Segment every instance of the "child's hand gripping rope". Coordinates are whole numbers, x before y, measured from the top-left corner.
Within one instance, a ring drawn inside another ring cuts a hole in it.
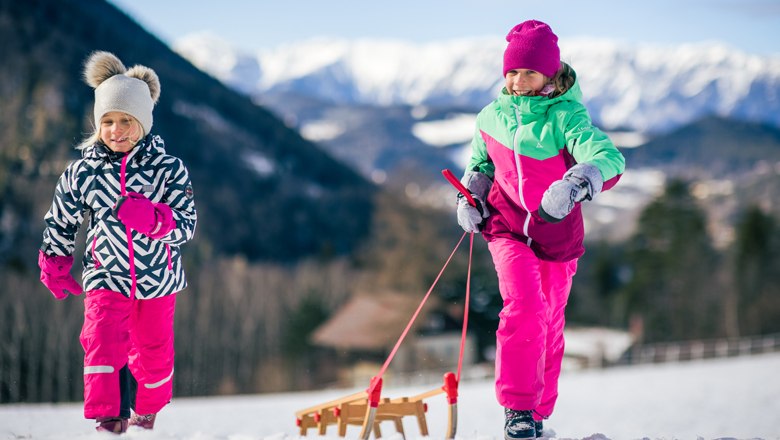
[[[478,233],[490,214],[485,203],[485,199],[493,182],[485,174],[475,171],[470,171],[465,174],[462,181],[458,181],[451,171],[443,169],[442,173],[446,179],[458,189],[458,198],[457,217],[459,225],[467,232],[474,233]]]

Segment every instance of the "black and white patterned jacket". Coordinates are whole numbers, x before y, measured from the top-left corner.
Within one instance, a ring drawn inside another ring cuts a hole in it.
[[[181,259],[180,246],[193,237],[197,219],[191,183],[187,169],[181,160],[165,153],[163,139],[149,134],[129,153],[115,153],[100,142],[83,150],[82,159],[72,162],[59,179],[52,205],[44,219],[46,224],[41,250],[50,255],[68,256],[74,253],[76,235],[86,212],[90,215],[87,236],[86,250],[83,260],[83,287],[85,291],[103,289],[119,292],[126,296],[144,299],[160,297],[181,291],[187,285]],[[156,240],[126,227],[112,214],[112,208],[120,196],[128,192],[142,193],[154,203],[166,203],[172,210],[176,226],[168,235]]]

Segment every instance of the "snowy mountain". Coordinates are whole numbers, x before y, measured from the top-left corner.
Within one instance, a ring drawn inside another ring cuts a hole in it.
[[[502,85],[501,62],[505,41],[498,37],[464,39],[418,44],[399,41],[316,39],[285,45],[253,54],[240,52],[213,34],[194,34],[180,38],[173,48],[198,67],[237,89],[252,95],[294,93],[336,104],[396,105],[454,107],[478,110],[493,98]],[[575,66],[584,91],[586,102],[595,121],[606,129],[627,129],[646,133],[666,131],[709,115],[780,124],[780,57],[767,57],[749,54],[717,42],[667,46],[635,45],[596,39],[561,40],[562,59]]]
[[[441,169],[463,170],[469,154],[476,113],[496,96],[504,83],[500,76],[504,39],[497,36],[419,44],[397,41],[315,39],[245,54],[212,34],[193,34],[176,41],[174,49],[204,71],[245,94],[251,95],[256,103],[272,110],[289,126],[377,184],[394,187],[417,202],[449,209],[452,190],[441,180]],[[628,236],[639,209],[661,191],[669,168],[684,169],[703,157],[686,146],[707,143],[707,151],[727,152],[718,158],[725,164],[733,164],[745,141],[733,129],[744,122],[748,132],[765,123],[770,130],[780,126],[780,58],[748,54],[716,42],[669,46],[633,45],[594,39],[561,40],[562,58],[574,66],[582,85],[586,104],[596,124],[606,130],[617,146],[627,150],[663,137],[664,148],[643,149],[617,187],[588,205],[584,211],[589,237],[598,239],[606,234],[618,238]],[[694,128],[704,119],[724,126],[717,138]],[[679,151],[676,158],[689,158],[688,162],[657,164],[669,160],[656,156],[670,149]],[[684,137],[670,136],[677,133],[699,133]],[[760,144],[774,152],[774,144]],[[695,130],[680,131],[691,125]]]
[[[780,354],[774,353],[747,357],[583,371],[563,371],[560,383],[560,395],[555,413],[545,424],[545,438],[596,440],[663,439],[780,439],[780,383],[775,376],[780,366]],[[144,440],[228,440],[251,439],[283,440],[303,438],[341,440],[332,425],[324,437],[310,430],[307,437],[299,437],[295,422],[295,411],[353,393],[358,390],[325,390],[314,392],[203,398],[175,398],[160,414],[154,431],[131,430],[120,438]],[[0,439],[81,440],[114,438],[110,434],[94,432],[93,421],[83,419],[81,403],[64,404],[0,405]],[[486,380],[465,381],[459,386],[457,438],[461,440],[490,440],[502,438],[502,412],[495,400],[492,381]],[[429,439],[443,439],[446,425],[446,404],[440,395],[427,400],[429,410],[426,416],[430,432]],[[392,397],[410,396],[433,388],[431,384],[416,388],[399,389],[388,382],[383,389],[383,396]],[[415,420],[408,417],[403,421],[407,439],[422,439]],[[401,439],[389,421],[382,424],[384,437],[393,440]],[[359,427],[348,427],[346,438],[358,438]]]

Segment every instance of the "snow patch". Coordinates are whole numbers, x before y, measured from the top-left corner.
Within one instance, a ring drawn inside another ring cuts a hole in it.
[[[244,158],[247,164],[261,177],[267,177],[273,174],[275,170],[275,165],[273,161],[266,156],[257,152],[250,151],[244,154]]]
[[[217,111],[210,107],[205,105],[195,104],[180,100],[176,100],[171,108],[173,112],[182,116],[204,123],[218,132],[229,132],[231,126],[230,122],[221,116]]]
[[[642,145],[648,141],[648,137],[637,131],[615,131],[606,133],[616,146],[620,148],[633,148]]]
[[[332,121],[322,120],[320,121],[306,122],[300,129],[300,133],[304,138],[313,142],[322,142],[331,140],[337,138],[345,132],[345,128],[342,124]]]
[[[467,142],[471,139],[474,133],[476,120],[476,114],[458,114],[446,119],[435,121],[419,122],[413,125],[412,130],[413,135],[427,144],[438,147],[447,146],[460,143]]]

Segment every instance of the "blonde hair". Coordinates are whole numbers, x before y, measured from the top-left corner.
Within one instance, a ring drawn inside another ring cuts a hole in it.
[[[100,127],[94,127],[93,131],[82,140],[75,148],[78,150],[82,150],[90,147],[94,145],[99,142],[102,142],[100,135]],[[129,114],[122,112],[121,113],[125,116],[129,118],[134,126],[136,133],[140,133],[140,136],[133,143],[134,145],[144,137],[143,133],[144,131],[143,127],[140,122],[136,118]],[[102,119],[105,115],[100,117],[102,121]]]
[[[95,128],[92,133],[83,139],[75,148],[78,150],[82,150],[87,148],[95,144],[100,141],[100,133],[98,128]]]
[[[573,68],[565,62],[561,62],[561,68],[556,73],[554,77],[550,79],[550,84],[554,85],[554,90],[548,96],[552,98],[559,96],[567,92],[574,84],[576,80],[576,74]]]

